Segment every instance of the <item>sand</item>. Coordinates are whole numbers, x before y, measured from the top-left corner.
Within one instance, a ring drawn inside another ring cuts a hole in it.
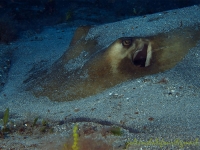
[[[68,128],[64,126],[74,122],[91,122],[103,125],[116,125],[121,127],[126,130],[123,136],[124,140],[128,137],[142,139],[147,139],[150,137],[168,139],[175,139],[179,138],[187,140],[192,140],[199,137],[200,133],[200,73],[200,43],[189,51],[188,55],[179,63],[173,68],[163,73],[143,77],[138,79],[125,82],[96,95],[79,100],[68,102],[53,102],[45,97],[36,98],[30,93],[23,90],[23,81],[28,77],[28,73],[33,66],[41,68],[50,66],[53,63],[62,55],[67,48],[73,35],[75,28],[66,28],[64,24],[48,27],[41,33],[29,36],[25,32],[21,39],[4,47],[13,49],[12,64],[8,76],[8,81],[0,95],[0,111],[1,115],[6,108],[10,108],[10,119],[14,122],[20,122],[26,120],[34,120],[35,117],[44,118],[52,122],[64,121],[64,125],[60,125],[61,130],[53,135],[45,136],[41,141],[34,136],[30,136],[26,139],[20,140],[18,134],[14,134],[12,138],[9,136],[5,139],[0,141],[3,149],[7,149],[14,142],[19,148],[23,146],[27,148],[34,143],[37,145],[43,141],[55,138],[55,136],[63,137],[67,137],[68,131],[72,128],[73,124]],[[94,27],[89,33],[87,38],[91,38],[99,35],[98,40],[100,45],[108,46],[113,40],[123,36],[147,36],[165,32],[180,27],[192,26],[200,23],[200,6],[193,6],[191,7],[163,12],[150,15],[133,18],[113,23],[106,24]],[[44,149],[42,148],[36,146],[36,149]]]

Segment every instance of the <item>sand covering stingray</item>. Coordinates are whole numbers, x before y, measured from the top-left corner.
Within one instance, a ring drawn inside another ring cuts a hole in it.
[[[200,39],[200,31],[198,25],[194,27],[188,27],[172,30],[166,33],[160,34],[151,37],[122,37],[118,39],[113,39],[114,42],[106,48],[104,48],[98,44],[98,38],[90,39],[86,40],[85,38],[90,28],[88,27],[81,27],[77,29],[68,49],[51,67],[41,71],[34,70],[30,71],[29,77],[24,81],[26,90],[33,92],[36,97],[43,96],[47,96],[49,99],[57,101],[68,101],[75,100],[96,94],[106,89],[128,80],[138,78],[143,76],[162,72],[175,66],[178,62],[182,60],[187,53],[189,49],[195,46]]]

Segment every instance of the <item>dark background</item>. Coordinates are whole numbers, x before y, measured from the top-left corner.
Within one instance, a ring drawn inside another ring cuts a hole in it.
[[[66,23],[67,26],[77,27],[83,25],[97,25],[105,23],[113,22],[137,16],[145,15],[169,10],[181,8],[194,5],[200,5],[200,0],[0,0],[0,43],[8,43],[16,39],[20,35],[21,31],[32,30],[37,32],[41,32],[44,26],[50,26],[62,23]]]

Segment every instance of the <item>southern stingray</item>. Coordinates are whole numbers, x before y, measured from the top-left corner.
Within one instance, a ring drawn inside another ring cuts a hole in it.
[[[30,71],[29,76],[24,82],[26,90],[32,92],[36,97],[45,96],[54,101],[69,101],[84,98],[96,94],[125,81],[138,78],[143,76],[162,72],[171,68],[181,61],[191,48],[195,46],[200,39],[200,30],[192,27],[188,27],[171,30],[169,32],[147,37],[122,37],[117,39],[113,39],[113,42],[106,48],[104,48],[98,44],[98,38],[90,39],[85,40],[90,28],[88,27],[79,27],[76,31],[68,49],[66,51],[53,65],[41,72],[36,70],[34,72]]]

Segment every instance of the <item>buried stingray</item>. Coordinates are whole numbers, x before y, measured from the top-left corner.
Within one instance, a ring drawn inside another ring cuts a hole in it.
[[[36,97],[45,96],[52,100],[59,101],[69,101],[87,97],[101,92],[106,89],[128,80],[138,78],[143,76],[162,72],[175,66],[187,54],[188,50],[195,46],[198,40],[200,40],[200,31],[192,28],[182,28],[170,31],[171,32],[156,35],[151,37],[123,37],[116,40],[109,46],[103,50],[98,44],[97,40],[94,39],[84,40],[90,28],[85,27],[81,27],[76,30],[68,50],[49,68],[41,72],[36,70],[34,72],[30,72],[29,77],[24,81],[26,90],[31,91]]]

